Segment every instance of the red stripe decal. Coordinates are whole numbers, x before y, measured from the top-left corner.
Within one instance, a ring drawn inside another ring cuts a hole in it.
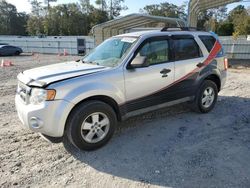
[[[138,97],[140,98],[129,100],[131,101],[139,99],[153,94],[157,93],[170,87],[184,80],[190,76],[191,76],[201,69],[205,66],[209,65],[217,55],[220,51],[222,47],[220,43],[216,40],[216,41],[210,53],[207,58],[203,63],[204,65],[200,67],[198,67],[193,70],[184,76],[179,79],[175,81],[171,84],[157,91],[142,97]]]
[[[186,75],[182,77],[166,87],[165,87],[158,91],[157,92],[161,91],[170,87],[177,83],[182,81],[189,77],[190,76],[191,76],[203,67],[209,65],[217,55],[220,51],[222,47],[220,43],[217,41],[216,41],[210,53],[207,58],[203,63],[204,65],[202,67],[198,67],[193,70]]]

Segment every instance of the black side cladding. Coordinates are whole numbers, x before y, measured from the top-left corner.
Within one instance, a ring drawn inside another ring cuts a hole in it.
[[[121,115],[124,115],[129,112],[141,109],[152,106],[157,105],[175,100],[190,96],[194,96],[195,93],[198,87],[198,82],[196,81],[198,77],[199,73],[200,72],[196,72],[184,80],[173,85],[169,87],[164,88],[152,94],[133,100],[129,101],[126,103],[120,106],[120,110],[123,114]]]

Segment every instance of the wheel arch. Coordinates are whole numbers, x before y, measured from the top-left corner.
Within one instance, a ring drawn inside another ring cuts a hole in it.
[[[203,79],[205,80],[209,80],[212,81],[216,84],[218,91],[219,92],[221,88],[221,81],[219,76],[215,74],[211,74],[207,76]]]
[[[80,101],[76,104],[74,106],[70,111],[67,118],[66,123],[68,119],[73,110],[83,103],[89,101],[99,101],[103,102],[108,105],[111,106],[115,113],[118,121],[121,121],[121,113],[118,103],[112,98],[108,96],[104,95],[94,95],[96,96],[91,96],[84,99]]]

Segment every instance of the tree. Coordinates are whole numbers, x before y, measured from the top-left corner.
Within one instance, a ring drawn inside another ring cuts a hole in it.
[[[124,0],[110,0],[109,12],[110,14],[110,19],[114,19],[112,18],[119,16],[121,11],[123,10],[127,10],[128,9],[127,6],[121,4],[124,3]]]
[[[30,35],[37,35],[44,34],[44,29],[43,25],[45,12],[44,13],[44,8],[42,7],[42,3],[40,1],[36,0],[32,0],[30,1],[31,5],[31,13],[27,21],[27,30]]]
[[[47,6],[47,10],[49,10],[50,6],[50,2],[56,2],[58,0],[44,0],[44,2]]]
[[[96,5],[100,6],[100,8],[102,11],[106,11],[107,7],[107,5],[106,0],[97,0],[95,1]]]
[[[247,9],[242,5],[240,5],[231,10],[228,17],[228,21],[230,21],[234,26],[234,32],[233,34],[236,38],[239,35],[246,35],[250,34],[250,16]]]
[[[238,6],[234,8],[234,9],[229,12],[228,20],[231,22],[233,22],[234,18],[238,15],[242,13],[247,13],[247,11],[243,5],[238,5]]]
[[[244,12],[243,12],[239,14],[234,16],[233,18],[233,22],[235,30],[235,35],[237,32],[237,35],[246,35],[250,34],[250,17],[247,13],[246,11]]]
[[[185,12],[185,9],[186,5],[184,4],[181,6],[179,6],[166,2],[165,3],[155,4],[145,6],[144,8],[140,10],[140,12],[145,13],[156,16],[163,16],[175,18],[186,19],[187,15]]]
[[[82,8],[83,13],[87,14],[87,15],[95,8],[90,4],[90,0],[80,0],[80,4]]]
[[[27,15],[24,13],[18,13],[16,7],[13,5],[9,3],[8,4],[5,0],[1,0],[3,1],[0,1],[0,34],[11,35],[24,35],[26,34],[25,27],[27,19]]]
[[[227,17],[227,8],[224,6],[216,8],[215,8],[203,11],[198,15],[198,20],[197,27],[201,29],[208,30],[216,31],[217,28],[219,24],[219,22],[223,22]]]
[[[108,13],[106,11],[98,10],[100,9],[95,9],[89,14],[90,22],[90,27],[93,27],[95,25],[108,21],[109,19]]]
[[[100,6],[100,10],[102,11],[106,11],[109,15],[109,19],[113,19],[115,17],[119,16],[121,11],[123,10],[127,10],[127,6],[123,5],[122,4],[126,1],[124,0],[108,0],[110,1],[104,0],[96,0],[95,3]]]
[[[68,4],[58,5],[50,8],[49,15],[45,16],[44,24],[44,28],[45,34],[48,34],[48,31],[50,35],[87,35],[90,29],[90,23],[89,23],[86,15],[82,13],[80,5],[75,3],[72,3]]]
[[[250,17],[249,12],[243,5],[239,5],[229,12],[229,14],[227,17],[227,10],[225,7],[221,7],[204,11],[199,14],[198,21],[198,27],[207,30],[211,30],[216,32],[217,34],[226,36],[232,35],[237,38],[238,35],[245,35],[250,34]]]
[[[233,23],[230,22],[226,20],[227,21],[220,22],[217,27],[216,29],[216,33],[220,36],[230,36],[232,35],[234,31],[234,27]]]
[[[42,4],[40,1],[36,0],[33,0],[29,1],[31,5],[31,13],[32,15],[37,17],[41,17],[43,13],[43,9]]]

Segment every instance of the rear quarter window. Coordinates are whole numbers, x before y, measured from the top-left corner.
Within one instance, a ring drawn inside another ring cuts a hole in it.
[[[178,39],[174,39],[174,53],[175,59],[176,61],[181,60],[191,59],[195,58],[202,57],[202,54],[200,49],[198,45],[194,39],[190,38],[183,38]]]
[[[200,40],[202,41],[206,48],[209,53],[212,49],[216,41],[216,39],[212,36],[205,35],[203,36],[199,36]]]

